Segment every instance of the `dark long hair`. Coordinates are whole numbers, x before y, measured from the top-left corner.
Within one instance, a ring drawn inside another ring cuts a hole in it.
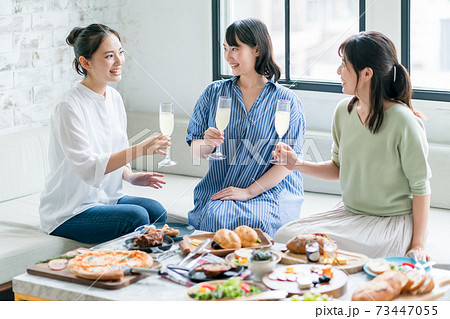
[[[384,116],[384,100],[388,100],[402,103],[409,107],[417,117],[423,118],[421,113],[413,109],[411,102],[412,90],[411,82],[408,72],[405,67],[398,62],[396,49],[392,41],[387,37],[381,33],[372,31],[365,31],[350,37],[341,44],[338,51],[339,55],[352,65],[357,75],[357,85],[359,81],[359,72],[367,67],[373,69],[373,74],[370,85],[370,111],[368,117],[367,126],[372,133],[376,133],[380,128],[383,122]],[[348,105],[348,112],[352,111],[354,104],[359,100],[355,95]]]
[[[75,27],[70,33],[66,39],[66,43],[74,47],[75,58],[73,62],[73,66],[77,73],[81,75],[87,75],[87,70],[82,67],[78,59],[82,56],[87,59],[90,59],[97,50],[103,41],[105,37],[114,34],[120,41],[120,37],[118,33],[114,30],[104,25],[100,24],[92,24],[87,27],[83,28]]]
[[[256,57],[255,70],[258,74],[264,75],[267,79],[271,79],[273,76],[275,83],[280,78],[281,74],[280,68],[275,62],[273,58],[273,48],[271,39],[266,26],[261,20],[253,18],[247,18],[249,19],[239,20],[234,22],[227,28],[225,38],[229,46],[238,46],[237,39],[252,48],[257,46],[259,51],[259,56]]]

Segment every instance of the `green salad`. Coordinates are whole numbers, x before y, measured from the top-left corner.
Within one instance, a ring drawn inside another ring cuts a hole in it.
[[[294,295],[291,297],[291,301],[329,301],[333,300],[333,297],[326,294],[316,293],[306,293],[302,296]]]
[[[233,277],[230,278],[222,284],[212,285],[205,284],[201,285],[199,289],[190,295],[190,296],[196,300],[213,300],[222,299],[226,298],[231,299],[257,294],[261,292],[259,288],[246,282],[242,282],[240,277]]]

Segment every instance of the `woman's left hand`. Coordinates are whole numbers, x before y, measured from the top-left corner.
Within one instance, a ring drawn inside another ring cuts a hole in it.
[[[427,253],[425,249],[419,246],[415,247],[411,247],[411,248],[406,254],[406,256],[410,257],[411,253],[414,252],[419,260],[428,261],[432,260],[431,259],[431,258]]]
[[[132,185],[141,186],[146,186],[158,189],[162,188],[162,184],[167,184],[164,181],[156,177],[164,177],[164,175],[163,174],[155,173],[132,173],[128,178],[128,183],[129,181]]]
[[[212,196],[211,200],[233,200],[242,201],[244,202],[249,200],[253,198],[248,189],[244,189],[235,187],[228,187],[218,192]]]

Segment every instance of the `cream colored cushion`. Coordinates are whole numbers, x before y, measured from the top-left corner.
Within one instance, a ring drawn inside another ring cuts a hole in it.
[[[48,127],[42,127],[37,129],[30,129],[10,134],[0,135],[0,144],[1,148],[0,157],[0,163],[2,168],[0,171],[0,203],[12,199],[17,198],[38,192],[43,190],[46,173],[48,170],[47,153],[48,137],[49,132]]]
[[[11,281],[14,276],[25,272],[28,267],[41,260],[59,255],[64,252],[80,247],[86,247],[83,244],[60,237],[50,236],[44,233],[40,229],[40,221],[38,212],[39,200],[39,193],[2,203],[0,205],[0,241],[1,245],[0,250],[0,284]]]

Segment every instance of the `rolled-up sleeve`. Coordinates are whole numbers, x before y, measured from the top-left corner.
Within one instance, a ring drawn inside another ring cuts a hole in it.
[[[414,119],[413,121],[408,121],[404,126],[403,133],[399,149],[402,167],[409,184],[412,195],[422,196],[431,194],[430,182],[431,172],[427,159],[428,155],[428,144],[424,127],[422,121],[418,119]]]
[[[99,154],[94,152],[84,125],[82,116],[75,111],[68,103],[62,102],[57,105],[52,119],[56,134],[64,154],[82,180],[94,187],[100,187],[102,182],[111,153],[105,153]]]
[[[193,111],[187,130],[186,141],[190,147],[192,140],[204,139],[204,132],[208,129],[208,118],[210,106],[211,96],[214,92],[213,87],[214,84],[210,84],[204,91],[197,101]]]

